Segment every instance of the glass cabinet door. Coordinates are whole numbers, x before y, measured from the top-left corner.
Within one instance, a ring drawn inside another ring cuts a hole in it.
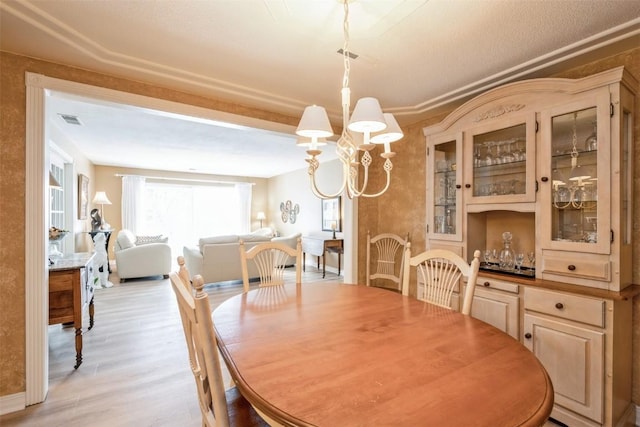
[[[609,205],[608,187],[610,182],[609,173],[610,169],[607,161],[610,157],[608,139],[610,124],[608,113],[608,96],[604,96],[600,104],[595,97],[552,110],[543,116],[548,151],[548,163],[543,167],[542,180],[544,198],[542,204],[544,211],[542,217],[543,240],[548,248],[576,250],[598,253],[609,253],[610,214],[607,210]]]
[[[495,128],[495,124],[489,126],[480,126],[474,129],[468,134],[466,143],[467,151],[465,159],[466,171],[465,175],[466,203],[473,204],[492,203],[535,202],[535,114],[530,114],[501,121],[499,130]]]
[[[448,240],[461,240],[461,213],[459,208],[461,201],[460,181],[461,171],[460,163],[461,159],[460,145],[462,141],[462,134],[450,137],[441,137],[430,140],[427,153],[427,164],[430,172],[428,199],[428,233],[434,238]]]

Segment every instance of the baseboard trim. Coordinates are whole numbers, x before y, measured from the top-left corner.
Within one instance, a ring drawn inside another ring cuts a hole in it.
[[[26,406],[26,392],[22,392],[14,394],[0,397],[0,415],[8,414],[9,413],[24,410]]]

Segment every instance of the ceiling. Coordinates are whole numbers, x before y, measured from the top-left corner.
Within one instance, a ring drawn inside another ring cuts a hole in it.
[[[337,50],[343,47],[343,6],[339,0],[228,0],[206,1],[184,0],[46,0],[28,1],[0,0],[0,46],[2,50],[285,114],[298,118],[307,104],[325,105],[336,129],[340,123],[340,92],[344,63]],[[360,56],[351,60],[350,81],[353,102],[364,95],[378,98],[385,112],[393,112],[401,124],[412,123],[440,108],[506,82],[540,76],[640,45],[640,1],[576,0],[351,0],[349,5],[350,51]],[[268,177],[304,167],[305,150],[296,147],[292,126],[279,130],[193,119],[102,102],[55,95],[49,106],[53,124],[96,164],[259,177]],[[78,116],[82,126],[70,125],[58,117],[58,113]]]

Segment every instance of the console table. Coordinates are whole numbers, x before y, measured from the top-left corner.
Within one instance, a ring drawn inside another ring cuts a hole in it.
[[[338,275],[340,275],[341,263],[341,255],[343,252],[343,239],[326,238],[321,236],[303,236],[302,239],[303,263],[303,272],[305,268],[306,254],[308,253],[317,257],[317,268],[320,269],[320,258],[322,258],[322,264],[323,278],[325,278],[326,270],[326,258],[325,256],[326,252],[338,253]]]
[[[110,237],[112,233],[112,230],[98,230],[96,231],[92,231],[88,232],[90,235],[93,242],[94,240],[96,235],[100,233],[104,234],[105,236],[105,246],[107,254],[107,259],[108,273],[112,273],[109,260],[109,249],[108,251]]]
[[[94,289],[90,280],[92,265],[93,253],[75,253],[58,258],[49,268],[49,325],[72,322],[75,329],[76,362],[74,369],[78,368],[82,362],[82,326],[84,309],[88,304],[89,312],[89,331],[94,325]]]

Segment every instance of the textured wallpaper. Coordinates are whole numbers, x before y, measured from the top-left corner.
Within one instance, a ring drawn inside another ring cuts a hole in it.
[[[0,397],[25,390],[24,255],[25,177],[25,71],[40,73],[49,76],[234,113],[297,126],[297,118],[280,115],[113,77],[0,52],[2,67],[0,75],[0,113],[2,117],[0,132],[0,199],[0,287],[2,294],[0,301]],[[390,190],[380,198],[359,200],[359,265],[363,266],[366,252],[366,233],[368,229],[374,234],[384,231],[403,235],[410,232],[413,250],[420,251],[425,249],[426,189],[424,164],[426,152],[422,128],[441,121],[446,112],[406,127],[405,138],[393,145],[398,154],[394,159],[393,179]],[[557,77],[578,78],[623,65],[640,81],[640,48],[561,73]],[[635,299],[633,313],[634,325],[633,352],[633,401],[640,405],[640,326],[640,298]],[[640,193],[640,103],[636,102],[635,124],[635,194]],[[640,197],[636,197],[634,208],[634,260],[640,259]],[[383,174],[377,166],[370,179],[373,190],[383,185]],[[633,268],[634,282],[640,284],[640,263],[636,262]],[[358,274],[359,280],[364,282],[364,271],[361,267]]]

